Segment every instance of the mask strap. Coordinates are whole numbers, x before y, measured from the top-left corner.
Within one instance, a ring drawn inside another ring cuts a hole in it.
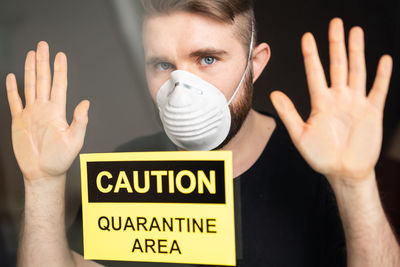
[[[254,23],[252,20],[252,26],[251,39],[250,44],[248,57],[245,70],[239,83],[239,84],[236,89],[234,93],[227,104],[229,106],[238,92],[244,80],[247,73],[248,69],[250,65],[251,58],[253,49],[254,35]]]

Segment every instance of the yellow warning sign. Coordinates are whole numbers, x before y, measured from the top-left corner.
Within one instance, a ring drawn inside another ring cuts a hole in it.
[[[81,167],[84,255],[85,259],[154,262],[223,265],[236,266],[235,245],[232,164],[232,153],[228,151],[212,151],[210,152],[149,152],[80,154]]]

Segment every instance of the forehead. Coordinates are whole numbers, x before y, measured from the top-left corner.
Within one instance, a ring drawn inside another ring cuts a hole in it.
[[[145,50],[146,56],[166,56],[165,54],[171,55],[171,53],[189,53],[192,51],[202,49],[206,47],[211,48],[230,50],[240,45],[238,34],[235,34],[235,25],[218,21],[214,19],[198,14],[186,12],[175,12],[170,14],[160,15],[146,18],[143,25],[143,45]]]

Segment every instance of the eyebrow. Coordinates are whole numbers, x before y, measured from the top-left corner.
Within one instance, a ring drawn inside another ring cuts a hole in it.
[[[222,56],[228,54],[228,52],[224,50],[211,48],[203,48],[205,49],[200,49],[192,52],[190,53],[190,57],[197,57],[214,56]]]
[[[162,62],[169,62],[169,60],[167,58],[163,57],[155,56],[150,57],[147,61],[146,59],[146,64],[149,65],[151,65]]]
[[[228,52],[224,50],[211,48],[205,48],[197,50],[196,50],[190,53],[189,56],[190,57],[194,58],[210,56],[220,57],[228,54]],[[146,59],[146,64],[150,65],[162,62],[168,62],[171,61],[166,58],[167,57],[158,56],[151,56],[147,61]]]

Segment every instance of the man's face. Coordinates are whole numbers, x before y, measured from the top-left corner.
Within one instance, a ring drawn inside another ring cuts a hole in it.
[[[169,78],[172,71],[178,69],[190,72],[200,77],[220,89],[227,99],[230,99],[240,80],[245,68],[248,49],[240,42],[237,31],[234,25],[219,22],[208,17],[186,12],[176,12],[171,14],[158,16],[146,19],[143,28],[143,36],[146,64],[146,73],[148,85],[153,100],[155,100],[158,90]]]
[[[146,76],[151,96],[155,102],[158,91],[163,84],[170,78],[170,73],[175,70],[184,70],[192,73],[215,86],[225,95],[226,99],[230,100],[241,79],[246,66],[248,49],[240,41],[236,24],[223,23],[201,15],[185,12],[173,12],[175,13],[147,18],[143,26],[143,37],[146,65]],[[231,105],[232,121],[232,127],[238,128],[246,116],[251,104],[251,75],[249,75],[237,94]],[[229,139],[235,134],[238,129],[233,129],[234,133],[230,133]],[[238,122],[235,117],[240,117]]]

